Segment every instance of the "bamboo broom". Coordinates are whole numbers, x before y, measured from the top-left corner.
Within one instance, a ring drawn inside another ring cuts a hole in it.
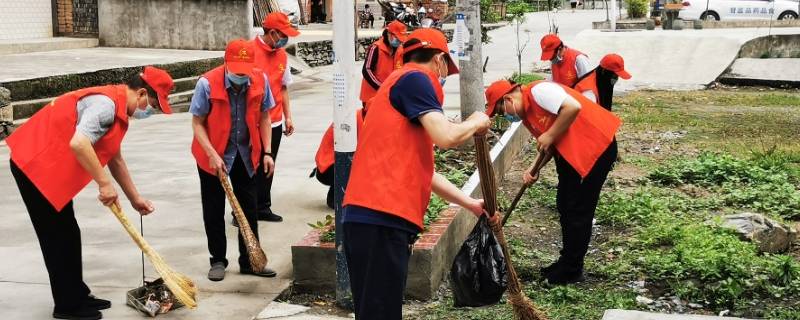
[[[183,304],[191,309],[195,309],[197,306],[196,298],[197,288],[192,280],[186,276],[175,271],[170,267],[166,263],[163,259],[146,241],[135,229],[117,204],[112,204],[109,208],[117,218],[134,241],[151,262],[155,270],[161,277],[168,288],[177,299]]]
[[[233,191],[227,175],[224,170],[219,170],[218,176],[226,195],[233,210],[234,216],[238,223],[240,231],[247,249],[251,269],[256,272],[263,270],[267,266],[268,260],[258,240],[253,232]]]
[[[514,267],[506,239],[505,239],[501,223],[496,219],[490,219],[490,225],[496,238],[501,246],[505,257],[508,271],[508,299],[513,308],[516,320],[546,320],[549,318],[545,314],[536,307],[533,303],[523,292],[520,281]],[[477,166],[479,171],[481,189],[484,197],[485,209],[495,215],[499,214],[497,206],[496,195],[497,189],[491,160],[485,135],[474,135],[475,142]]]

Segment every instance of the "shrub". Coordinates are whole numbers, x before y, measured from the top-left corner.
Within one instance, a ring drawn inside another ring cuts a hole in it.
[[[649,0],[628,0],[627,5],[628,3],[628,14],[630,18],[645,18],[649,4]]]

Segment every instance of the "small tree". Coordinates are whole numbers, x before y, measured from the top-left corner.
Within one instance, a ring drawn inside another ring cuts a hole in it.
[[[515,26],[516,38],[516,53],[518,61],[518,74],[522,75],[522,53],[530,42],[531,41],[530,30],[526,29],[522,30],[526,39],[524,43],[521,43],[520,37],[520,33],[522,25],[526,20],[525,14],[534,10],[527,2],[521,1],[515,1],[513,2],[509,2],[507,9],[507,13],[510,17]]]

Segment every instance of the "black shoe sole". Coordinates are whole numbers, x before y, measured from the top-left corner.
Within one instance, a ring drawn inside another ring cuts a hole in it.
[[[58,319],[79,320],[97,320],[102,319],[102,312],[98,315],[92,316],[80,316],[72,315],[64,313],[58,313],[54,312],[53,314],[53,318]]]
[[[270,273],[257,273],[250,271],[240,271],[241,274],[246,275],[252,275],[260,277],[271,278],[273,278],[277,276],[277,274],[276,272]]]
[[[283,220],[283,218],[279,216],[259,216],[258,219],[259,221],[272,222],[282,222]]]
[[[105,310],[111,308],[112,305],[111,302],[98,303],[94,304],[90,302],[89,302],[85,304],[87,305],[86,306],[94,309],[99,311],[101,310]]]

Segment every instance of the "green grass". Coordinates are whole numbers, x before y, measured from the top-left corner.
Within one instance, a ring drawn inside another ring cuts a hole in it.
[[[546,176],[529,189],[515,211],[514,224],[521,228],[507,236],[517,270],[528,295],[554,319],[599,319],[606,308],[639,309],[634,297],[640,293],[651,298],[675,295],[687,301],[703,304],[706,314],[730,309],[732,316],[772,319],[800,319],[800,263],[793,255],[760,253],[755,244],[742,240],[730,230],[720,227],[716,217],[722,214],[750,211],[760,212],[782,221],[793,223],[800,219],[800,122],[800,91],[705,90],[696,92],[634,92],[616,100],[616,111],[624,120],[622,138],[647,139],[661,132],[686,130],[687,136],[676,141],[676,149],[657,155],[636,153],[635,145],[625,145],[626,139],[621,139],[621,148],[630,147],[634,152],[622,153],[623,166],[635,167],[636,176],[620,176],[636,184],[632,187],[609,183],[603,191],[596,214],[598,229],[603,234],[592,240],[594,252],[587,256],[586,265],[589,281],[575,286],[548,288],[542,286],[538,269],[557,258],[557,249],[545,246],[537,239],[539,227],[551,225],[558,219],[555,203],[556,188],[553,177]],[[411,319],[513,319],[512,309],[503,301],[495,306],[473,309],[453,309],[451,297],[445,296],[441,301],[429,304]],[[648,292],[638,293],[628,286],[630,281],[645,281]],[[550,238],[559,237],[558,231],[548,230]],[[503,195],[499,202],[507,205],[509,195]]]
[[[634,92],[615,100],[615,113],[619,114],[624,121],[623,130],[627,132],[666,131],[688,130],[687,142],[702,150],[718,150],[740,155],[756,151],[765,151],[770,146],[776,146],[780,149],[791,151],[800,151],[800,144],[794,142],[800,135],[800,92],[778,91],[774,92],[746,91],[736,92],[720,90],[705,90],[692,92],[660,92],[646,91]]]
[[[544,77],[540,75],[531,73],[525,73],[519,74],[515,72],[512,76],[508,78],[519,84],[527,84],[536,81],[545,79],[544,78]]]

